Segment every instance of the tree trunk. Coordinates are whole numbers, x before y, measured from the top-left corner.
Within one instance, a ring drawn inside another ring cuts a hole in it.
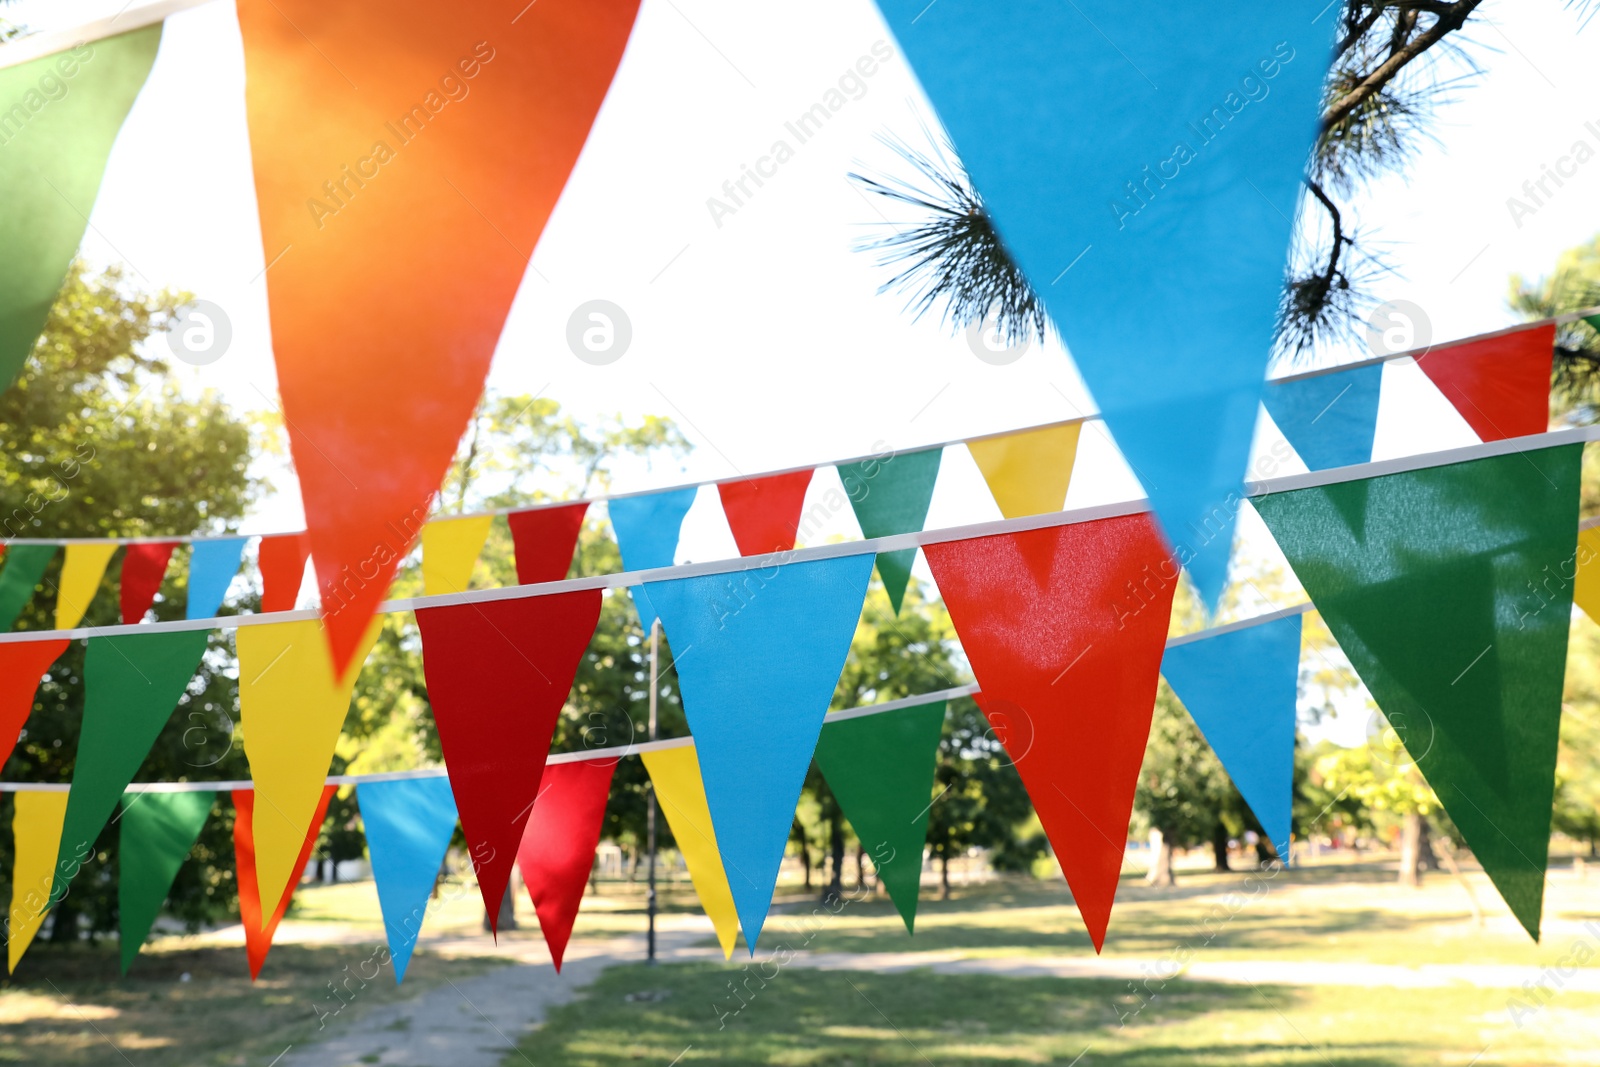
[[[1173,858],[1172,848],[1160,830],[1153,829],[1150,834],[1152,861],[1145,880],[1147,885],[1163,887],[1174,886],[1175,880],[1172,862]]]
[[[798,837],[798,842],[804,877],[804,888],[808,893],[812,888],[812,872],[809,849],[804,833]]]
[[[856,885],[857,891],[867,886],[867,879],[864,864],[865,848],[859,841],[855,854]]]
[[[941,850],[940,856],[941,866],[941,889],[940,900],[948,900],[950,896],[949,863],[949,849],[946,847]]]
[[[500,904],[498,919],[498,930],[503,931],[517,929],[518,926],[514,910],[514,901],[511,884],[508,882],[505,893]],[[486,910],[482,923],[483,930],[487,932],[491,930],[489,915]]]
[[[54,916],[50,938],[51,944],[61,944],[77,940],[79,936],[78,923],[78,908],[70,893],[54,905],[53,912]]]
[[[830,879],[822,898],[825,903],[831,904],[843,898],[843,884],[842,879],[845,850],[845,841],[840,817],[837,813],[829,819],[830,837]]]
[[[1263,834],[1258,838],[1255,848],[1257,856],[1258,865],[1263,868],[1280,859],[1274,844]]]
[[[1402,826],[1402,841],[1399,880],[1400,884],[1413,887],[1420,887],[1422,870],[1438,870],[1438,861],[1432,849],[1427,821],[1421,814],[1411,813],[1404,816]]]
[[[1214,826],[1211,842],[1214,856],[1214,870],[1218,872],[1226,872],[1231,871],[1228,852],[1229,840],[1229,834],[1226,826],[1219,819]]]

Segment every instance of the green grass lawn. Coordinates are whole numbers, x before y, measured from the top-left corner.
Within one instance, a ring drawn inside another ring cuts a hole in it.
[[[506,1067],[620,1067],[625,1064],[776,1064],[794,1067],[851,1067],[855,1065],[1114,1064],[1130,1067],[1422,1066],[1506,1067],[1600,1062],[1600,997],[1562,995],[1518,1029],[1506,1010],[1507,993],[1461,988],[1420,990],[1223,986],[1175,981],[1159,987],[1151,1001],[1134,995],[1123,982],[940,976],[927,972],[887,975],[768,968],[730,988],[744,973],[709,965],[630,966],[608,970],[581,1000],[559,1009],[505,1061]]]

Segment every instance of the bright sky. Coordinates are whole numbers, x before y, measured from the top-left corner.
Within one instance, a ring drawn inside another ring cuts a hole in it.
[[[852,245],[884,218],[844,177],[851,170],[894,166],[878,134],[917,138],[930,110],[871,0],[819,0],[803,5],[647,0],[603,111],[538,248],[497,353],[489,384],[505,392],[541,392],[580,417],[671,415],[697,447],[682,471],[625,467],[617,488],[636,489],[793,466],[987,433],[1069,417],[1093,407],[1064,352],[1037,348],[1008,366],[989,365],[932,321],[910,322],[900,297],[875,292],[886,273]],[[1426,312],[1435,341],[1508,326],[1507,276],[1547,274],[1559,252],[1600,232],[1600,159],[1590,160],[1532,215],[1514,222],[1505,202],[1581,140],[1600,150],[1600,65],[1592,61],[1598,27],[1579,35],[1579,17],[1557,0],[1491,0],[1472,39],[1486,76],[1456,93],[1405,176],[1380,181],[1354,210],[1362,229],[1380,242],[1398,274],[1377,287],[1379,298],[1411,300]],[[182,287],[226,309],[235,340],[220,362],[179,371],[193,388],[216,387],[242,408],[266,408],[276,397],[244,111],[241,43],[233,5],[219,0],[170,18],[155,67],[112,156],[84,250],[92,261],[128,263],[149,285]],[[1387,367],[1376,458],[1475,442],[1466,425],[1408,361]],[[895,51],[848,104],[730,216],[715,220],[706,202],[786,134],[784,123],[816,103],[858,59],[887,44]],[[620,305],[632,323],[632,344],[617,362],[597,367],[577,358],[566,345],[567,321],[579,305],[598,298]],[[928,525],[956,525],[1000,517],[965,449],[948,449]],[[1140,495],[1102,431],[1085,434],[1068,507]],[[20,0],[7,15],[41,30],[69,26],[119,10],[123,0]],[[719,511],[705,494],[685,525],[681,559],[737,554]],[[251,531],[297,528],[302,520],[290,477],[276,478],[282,491],[245,525]],[[859,534],[847,508],[811,540]],[[1252,517],[1243,530],[1256,551],[1276,553]],[[828,470],[813,483],[814,495],[838,483]],[[1322,354],[1329,360],[1366,357],[1355,348]],[[1264,418],[1258,449],[1277,438]]]

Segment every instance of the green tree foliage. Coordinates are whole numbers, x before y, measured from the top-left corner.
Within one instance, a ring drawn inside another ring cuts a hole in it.
[[[1600,234],[1586,242],[1561,252],[1550,274],[1533,281],[1516,274],[1511,276],[1509,300],[1513,309],[1529,319],[1548,318],[1600,306]],[[1580,423],[1593,422],[1600,399],[1600,329],[1587,320],[1581,319],[1558,326],[1553,374],[1553,416]],[[1585,463],[1585,506],[1592,509],[1597,502],[1590,486],[1600,483],[1600,471]]]
[[[1557,772],[1557,789],[1553,819],[1554,829],[1589,844],[1590,856],[1600,855],[1600,628],[1585,616],[1574,621],[1568,657]]]

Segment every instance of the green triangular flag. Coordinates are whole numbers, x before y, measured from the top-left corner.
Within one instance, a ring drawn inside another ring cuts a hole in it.
[[[0,352],[0,391],[9,387],[32,350],[81,241],[95,202],[109,155],[121,127],[152,66],[162,34],[160,23],[0,70],[0,104],[8,108],[0,125],[0,187],[6,191],[5,209],[0,216]]]
[[[942,447],[907,453],[894,453],[882,458],[837,466],[838,473],[866,539],[922,531],[942,458]],[[895,612],[899,612],[916,552],[915,548],[877,554],[877,568]]]
[[[1600,315],[1592,315],[1590,316],[1585,316],[1583,320],[1593,328],[1598,333],[1600,333]]]
[[[0,569],[0,631],[10,631],[18,616],[31,599],[58,546],[52,545],[23,544],[11,546],[6,550],[3,565]]]
[[[947,703],[939,702],[825,722],[815,752],[816,761],[911,933],[914,926],[937,754]]]
[[[1517,918],[1536,940],[1539,935],[1572,591],[1566,572],[1576,555],[1581,444],[1538,450],[1270,495],[1253,501],[1321,614],[1455,824]]]
[[[208,644],[208,631],[196,630],[90,638],[85,656],[84,677],[85,694],[80,736],[59,850],[51,901],[60,900],[71,880],[90,855],[98,835],[182,696]]]
[[[120,826],[118,899],[122,974],[126,974],[145,941],[180,868],[204,826],[217,795],[209,790],[180,792],[141,792],[124,794]]]

